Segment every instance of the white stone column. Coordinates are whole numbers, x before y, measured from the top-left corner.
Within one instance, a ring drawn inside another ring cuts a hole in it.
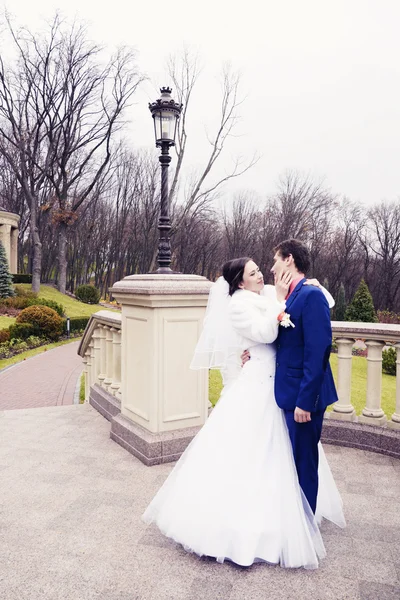
[[[351,403],[351,386],[352,364],[352,348],[354,343],[354,339],[340,338],[335,339],[338,350],[338,358],[337,389],[339,401],[333,404],[333,411],[329,414],[330,418],[349,421],[354,421],[356,417],[355,409]]]
[[[113,343],[113,360],[112,383],[110,387],[110,391],[113,395],[120,399],[121,373],[121,330],[116,329],[112,327]]]
[[[385,345],[384,341],[370,340],[366,340],[365,343],[368,349],[367,362],[367,392],[366,405],[358,420],[363,423],[377,425],[384,425],[388,419],[381,407],[382,373],[382,351]]]
[[[106,339],[106,377],[103,383],[104,388],[111,393],[110,387],[112,383],[113,365],[113,333],[111,327],[105,327]]]
[[[102,325],[98,327],[99,332],[100,350],[100,357],[99,364],[100,370],[97,378],[100,386],[104,388],[104,382],[106,378],[106,331],[107,327]]]
[[[395,411],[392,416],[390,421],[388,421],[388,426],[393,429],[397,429],[400,430],[400,343],[398,343],[394,346],[397,352],[396,363],[396,400]]]
[[[11,255],[11,225],[5,224],[1,225],[0,226],[0,240],[2,243],[5,249],[9,267],[11,271],[11,259],[10,261]]]
[[[16,227],[11,229],[10,252],[10,272],[15,275],[18,271],[18,230]]]

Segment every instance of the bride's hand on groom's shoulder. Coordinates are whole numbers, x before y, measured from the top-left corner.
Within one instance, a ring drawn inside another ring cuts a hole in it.
[[[313,278],[311,279],[307,279],[304,283],[304,285],[311,285],[320,288],[322,287],[320,283],[317,278]]]

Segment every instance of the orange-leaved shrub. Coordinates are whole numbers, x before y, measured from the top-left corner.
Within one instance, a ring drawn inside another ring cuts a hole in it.
[[[29,323],[34,327],[33,334],[42,337],[46,337],[55,340],[63,333],[63,319],[58,315],[56,311],[49,307],[40,305],[38,306],[30,306],[21,311],[16,320],[17,323]]]

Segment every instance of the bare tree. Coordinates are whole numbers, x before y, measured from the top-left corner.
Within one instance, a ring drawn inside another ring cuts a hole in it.
[[[316,223],[326,219],[336,202],[336,197],[320,183],[315,183],[309,176],[293,171],[288,171],[280,178],[278,192],[275,197],[279,221],[280,237],[284,239],[293,237],[308,240],[314,235],[315,227]]]
[[[234,198],[231,210],[226,208],[223,212],[223,221],[227,250],[227,254],[230,258],[244,256],[253,256],[256,250],[257,242],[260,234],[259,227],[260,220],[259,215],[259,211],[256,207],[250,193],[241,192]]]
[[[378,285],[377,293],[379,306],[391,310],[393,309],[396,299],[400,289],[400,201],[391,203],[383,202],[370,210],[368,214],[369,220],[369,226],[372,233],[370,247],[379,263],[378,270],[375,274],[375,279]]]
[[[110,160],[112,139],[123,123],[123,115],[132,97],[143,78],[136,68],[134,54],[126,48],[121,48],[105,66],[101,66],[101,48],[88,41],[86,29],[81,25],[63,23],[56,15],[44,37],[25,30],[17,34],[9,27],[25,70],[26,86],[29,90],[29,101],[25,107],[25,113],[36,115],[40,118],[40,131],[37,136],[46,149],[44,162],[30,145],[23,147],[24,160],[28,159],[37,171],[50,182],[54,192],[51,199],[53,220],[58,229],[58,283],[60,291],[65,292],[67,267],[67,229],[78,217],[78,209],[90,196]],[[5,115],[11,123],[10,109]]]
[[[12,170],[21,189],[30,212],[30,237],[32,241],[33,254],[32,265],[32,289],[37,292],[40,286],[42,247],[38,227],[39,200],[45,180],[45,164],[49,157],[44,142],[44,117],[50,106],[44,104],[39,112],[33,109],[34,99],[33,85],[39,85],[40,76],[39,71],[39,65],[40,59],[32,54],[30,46],[24,43],[24,31],[18,35],[13,28],[11,22],[7,20],[9,32],[17,50],[17,57],[16,66],[6,65],[0,55],[0,153]]]
[[[192,175],[189,180],[185,182],[183,202],[178,202],[182,208],[175,212],[171,232],[172,236],[187,219],[189,215],[195,215],[200,211],[206,210],[212,205],[224,183],[241,176],[257,163],[259,158],[256,153],[249,159],[238,157],[234,160],[231,169],[222,177],[216,180],[211,179],[214,168],[227,146],[229,139],[233,134],[239,119],[239,109],[243,101],[240,96],[240,75],[234,71],[230,65],[226,64],[222,69],[221,84],[220,118],[214,133],[207,136],[210,147],[210,151],[203,167],[198,173]],[[177,162],[170,190],[170,203],[177,203],[177,191],[181,183],[182,169],[186,156],[188,137],[187,124],[190,117],[191,102],[194,90],[200,75],[199,58],[188,49],[184,49],[183,53],[178,57],[173,55],[168,62],[168,71],[178,99],[184,106],[178,126],[176,149]]]

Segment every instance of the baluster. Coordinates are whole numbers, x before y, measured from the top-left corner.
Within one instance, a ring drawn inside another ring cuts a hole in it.
[[[92,385],[98,383],[98,376],[100,372],[101,345],[100,335],[101,335],[99,326],[94,329],[93,334],[93,343],[92,366],[92,378],[91,376]]]
[[[113,370],[112,383],[110,387],[110,392],[120,400],[121,373],[121,330],[116,329],[112,328],[113,340]]]
[[[358,420],[363,423],[377,425],[384,425],[388,419],[381,407],[382,373],[382,351],[385,345],[384,341],[370,340],[366,340],[365,343],[368,349],[367,362],[367,392],[366,405]]]
[[[99,326],[100,338],[100,370],[98,376],[98,381],[100,386],[104,388],[104,381],[106,378],[106,326]]]
[[[338,348],[338,365],[337,380],[338,384],[337,388],[338,394],[338,402],[334,403],[332,413],[330,414],[331,418],[349,421],[354,421],[356,417],[355,409],[351,403],[351,386],[352,364],[352,348],[354,343],[354,339],[340,338],[335,340]]]
[[[105,327],[106,335],[106,377],[103,383],[104,388],[111,393],[110,387],[112,383],[113,365],[113,335],[111,327]]]
[[[400,342],[394,345],[397,351],[396,362],[396,402],[395,411],[392,416],[390,420],[387,425],[393,429],[400,429]]]

